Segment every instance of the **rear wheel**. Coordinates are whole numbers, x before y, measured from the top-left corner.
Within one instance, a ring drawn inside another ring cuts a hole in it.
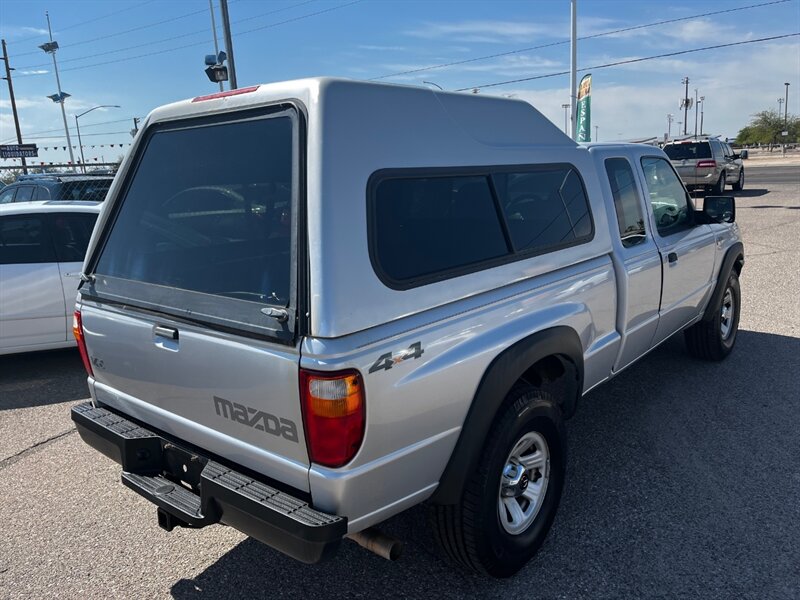
[[[566,460],[566,435],[560,410],[551,395],[525,384],[516,384],[508,395],[483,448],[479,465],[466,485],[460,502],[455,505],[435,505],[431,507],[430,517],[435,539],[447,558],[465,567],[495,577],[508,577],[514,574],[530,560],[544,541],[555,516],[560,499],[564,480]]]
[[[744,181],[745,177],[743,168],[741,168],[739,174],[738,178],[736,183],[732,184],[733,191],[741,191],[744,186]]]
[[[723,170],[717,183],[713,188],[711,192],[717,195],[720,195],[724,193],[726,185],[726,174]]]
[[[732,350],[737,336],[740,312],[741,298],[738,276],[736,272],[732,271],[729,277],[724,291],[720,300],[714,310],[714,317],[708,320],[702,320],[684,331],[684,335],[688,350],[694,356],[701,359],[718,361],[724,359]]]

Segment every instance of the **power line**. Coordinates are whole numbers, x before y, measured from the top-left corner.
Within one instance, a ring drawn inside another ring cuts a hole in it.
[[[128,118],[108,121],[94,123],[90,123],[83,126],[82,129],[98,126],[110,124],[114,124],[122,122],[131,122],[131,117]],[[63,131],[63,127],[58,129],[46,130],[31,132],[24,137],[33,136],[37,136],[40,134],[59,132]],[[0,142],[0,144],[8,143],[12,138],[6,141]],[[77,129],[73,126],[70,126],[69,129],[73,130]]]
[[[67,69],[63,69],[62,72],[78,70],[133,60],[180,50],[206,44],[206,41],[200,41],[151,52],[128,57],[73,67]],[[275,27],[330,12],[356,4],[365,0],[353,0],[350,2],[314,12],[305,14],[278,22],[258,27],[248,30],[235,33],[239,36]],[[42,74],[33,74],[19,75],[16,78],[37,76]]]
[[[657,59],[722,48],[782,39],[796,36],[800,36],[800,32],[794,33],[736,42],[691,49],[632,59],[628,59],[605,64],[582,68],[578,69],[579,72],[597,70],[611,67]],[[480,85],[474,85],[454,90],[455,92],[467,91],[477,88],[481,89],[553,77],[570,74],[570,71],[559,72],[504,81]]]
[[[166,38],[116,49],[103,51],[104,55],[112,54],[154,45],[166,42],[193,36],[200,34],[207,34],[207,28],[190,32]],[[69,48],[94,41],[100,40],[160,24],[172,21],[202,12],[208,12],[207,8],[202,10],[156,23],[97,38],[77,43],[70,44],[62,48]],[[245,18],[234,22],[236,24],[292,9],[319,0],[304,0],[304,1],[285,7]],[[68,59],[60,60],[61,64],[89,59],[98,57],[96,52],[91,54]],[[49,63],[41,63],[41,64],[16,67],[19,70],[33,69],[42,67],[49,66]],[[216,28],[221,31],[221,25]],[[199,41],[196,45],[200,45]]]
[[[456,61],[434,65],[378,76],[368,79],[371,81],[428,71],[452,66],[456,66],[489,59],[518,54],[555,46],[569,44],[571,40],[562,40],[541,45]],[[704,17],[740,11],[790,2],[792,0],[775,0],[769,2],[704,13],[690,16],[671,19],[604,32],[576,38],[580,40],[587,40],[622,33]]]
[[[81,137],[98,136],[129,134],[129,131],[117,131],[113,132],[106,132],[92,133],[82,134]],[[43,140],[56,139],[64,139],[64,136],[34,136],[26,135],[25,138],[26,140],[35,139]]]
[[[63,31],[101,20],[120,13],[139,8],[147,4],[154,2],[154,0],[145,0],[145,1],[133,6],[122,9],[97,17],[90,19],[65,27],[59,29],[59,33]],[[48,34],[39,34],[8,42],[10,44],[16,44],[32,40],[46,36]],[[25,53],[23,54],[18,54],[15,56],[22,56],[33,53]]]

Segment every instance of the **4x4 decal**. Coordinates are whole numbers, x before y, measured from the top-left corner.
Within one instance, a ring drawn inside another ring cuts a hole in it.
[[[395,365],[409,359],[416,359],[422,356],[424,352],[420,342],[418,341],[396,355],[390,352],[380,356],[370,368],[368,372],[371,374],[381,370],[389,370]]]

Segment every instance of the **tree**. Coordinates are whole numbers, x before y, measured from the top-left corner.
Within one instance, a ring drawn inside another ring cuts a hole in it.
[[[741,129],[736,138],[736,143],[742,145],[759,143],[766,144],[795,143],[800,136],[800,118],[789,114],[784,127],[784,116],[773,110],[766,110],[755,114],[748,125]],[[781,131],[789,131],[789,136],[782,136]]]

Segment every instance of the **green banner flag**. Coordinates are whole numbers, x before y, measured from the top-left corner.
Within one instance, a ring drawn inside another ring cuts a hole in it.
[[[591,142],[591,74],[588,74],[581,79],[577,97],[577,142]]]

